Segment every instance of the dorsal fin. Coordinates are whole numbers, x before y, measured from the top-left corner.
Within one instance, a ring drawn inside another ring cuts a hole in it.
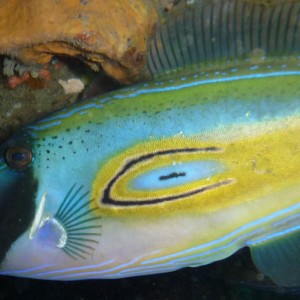
[[[148,65],[150,73],[154,76],[191,65],[201,63],[211,63],[217,61],[233,60],[238,58],[275,56],[295,54],[300,52],[300,1],[277,2],[271,5],[258,4],[254,1],[236,0],[213,1],[209,4],[195,5],[190,9],[186,10],[181,16],[175,18],[160,26],[150,44],[148,56]]]

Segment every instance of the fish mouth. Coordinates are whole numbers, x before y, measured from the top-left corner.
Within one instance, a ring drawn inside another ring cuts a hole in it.
[[[1,192],[0,202],[0,268],[5,258],[5,257],[11,246],[30,226],[34,218],[35,212],[35,199],[38,187],[38,181],[34,177],[33,171],[31,168],[24,172],[20,173],[9,170],[3,170],[0,173],[0,194]]]

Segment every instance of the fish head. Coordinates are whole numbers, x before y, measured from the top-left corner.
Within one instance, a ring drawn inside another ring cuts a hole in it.
[[[96,215],[91,216],[93,209],[90,204],[89,192],[85,190],[85,186],[72,181],[69,185],[63,180],[68,172],[74,172],[74,166],[82,169],[86,162],[83,158],[81,163],[75,164],[76,156],[65,163],[61,156],[59,168],[54,159],[49,164],[49,148],[53,155],[57,154],[53,149],[57,149],[62,153],[61,146],[56,140],[57,131],[38,135],[29,125],[3,143],[0,147],[0,246],[0,273],[10,275],[39,278],[31,273],[47,266],[48,270],[85,264],[85,258],[91,256],[100,235],[99,230],[100,226],[99,221],[100,217]]]
[[[35,212],[35,199],[38,183],[34,176],[33,169],[36,162],[34,158],[34,154],[33,139],[26,131],[22,131],[5,142],[0,148],[0,224],[1,238],[0,261],[4,260],[6,254],[14,243],[28,228],[31,224],[33,220]]]

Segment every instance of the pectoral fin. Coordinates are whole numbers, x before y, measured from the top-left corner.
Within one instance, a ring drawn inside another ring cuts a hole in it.
[[[273,234],[247,244],[250,246],[252,258],[259,271],[270,278],[278,285],[286,287],[300,287],[300,226],[298,226],[281,232]]]

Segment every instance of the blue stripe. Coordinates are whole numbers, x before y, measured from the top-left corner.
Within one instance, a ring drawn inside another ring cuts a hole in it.
[[[286,76],[300,75],[300,71],[278,71],[278,72],[263,74],[254,74],[242,75],[224,78],[216,78],[198,81],[188,83],[179,85],[170,86],[168,87],[158,88],[139,90],[135,93],[133,93],[129,95],[121,95],[117,97],[121,99],[135,97],[139,95],[150,93],[154,93],[179,90],[185,88],[193,87],[195,86],[209,84],[217,83],[230,82],[239,80],[254,79],[259,79],[271,77]]]
[[[114,260],[111,260],[104,262],[100,264],[95,265],[91,265],[78,267],[64,269],[58,270],[49,271],[38,273],[33,274],[38,277],[42,277],[43,276],[56,274],[70,272],[84,270],[89,269],[93,269],[104,266],[110,264],[114,262]],[[75,273],[78,274],[82,274],[80,273]]]
[[[300,225],[293,227],[282,231],[267,235],[267,236],[257,239],[253,241],[247,242],[247,246],[252,246],[261,243],[265,242],[272,239],[281,237],[285,235],[287,235],[296,231],[300,230]]]
[[[0,272],[0,275],[8,275],[19,274],[28,273],[45,268],[54,266],[50,264],[44,264],[46,265],[37,266],[32,268],[17,270],[4,271]]]
[[[32,125],[26,127],[33,130],[39,131],[51,128],[57,126],[61,124],[61,121],[55,121],[57,122],[50,123],[46,125],[42,126],[38,125]],[[41,122],[36,123],[38,124]],[[54,117],[53,119],[55,119]]]

